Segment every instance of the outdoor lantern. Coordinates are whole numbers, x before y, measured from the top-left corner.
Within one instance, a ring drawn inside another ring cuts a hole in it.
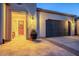
[[[34,20],[34,16],[32,16],[32,20]]]

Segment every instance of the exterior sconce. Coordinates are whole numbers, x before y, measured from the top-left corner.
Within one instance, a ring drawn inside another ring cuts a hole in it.
[[[34,16],[30,17],[33,19],[31,20],[34,20]]]
[[[7,3],[5,4],[9,6],[10,4],[11,3]]]
[[[22,3],[17,3],[18,5],[22,5]]]

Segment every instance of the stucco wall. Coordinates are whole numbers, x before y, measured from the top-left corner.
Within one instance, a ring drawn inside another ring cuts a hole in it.
[[[34,3],[25,3],[19,4],[15,3],[11,3],[10,6],[11,6],[11,10],[16,11],[25,11],[27,15],[26,14],[27,20],[27,27],[28,35],[29,37],[31,29],[36,29],[37,31],[37,25],[36,27],[37,22],[36,13],[36,4]],[[5,40],[5,33],[3,33],[4,36],[3,36]],[[5,21],[5,16],[6,16],[5,12],[6,10],[4,12],[5,15],[4,18]],[[5,25],[4,28],[5,30]],[[6,8],[5,6],[4,10],[5,8]],[[4,21],[4,23],[5,23],[5,22]],[[5,31],[4,30],[4,32],[5,32]]]
[[[40,23],[39,28],[39,37],[45,37],[46,35],[46,23],[45,23],[47,19],[60,20],[71,20],[71,17],[60,15],[47,13],[43,12],[39,12],[39,25]],[[75,34],[74,33],[74,32],[75,31],[71,30],[72,31],[71,35]],[[68,23],[66,21],[66,27],[68,28]],[[69,29],[67,29],[67,30],[68,30]]]
[[[19,5],[17,4],[11,4],[12,11],[13,10],[22,11],[26,11],[27,15],[27,23],[28,29],[27,27],[28,35],[29,37],[30,35],[30,33],[32,29],[36,29],[37,30],[36,26],[37,28],[36,24],[37,24],[36,11],[36,4],[34,3],[26,3],[24,4]]]
[[[2,16],[3,18],[2,13],[2,4],[0,2],[0,45],[2,42]]]
[[[79,18],[77,21],[77,35],[79,35]]]

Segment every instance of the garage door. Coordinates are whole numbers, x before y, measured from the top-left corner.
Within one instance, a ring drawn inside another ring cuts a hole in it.
[[[48,19],[47,21],[46,19],[46,37],[61,36],[64,36],[66,34],[65,31],[65,21],[57,20],[52,20]]]
[[[12,14],[12,30],[11,35],[12,33],[12,39],[26,39],[26,12],[19,12],[15,11],[17,12],[14,11],[10,14]]]

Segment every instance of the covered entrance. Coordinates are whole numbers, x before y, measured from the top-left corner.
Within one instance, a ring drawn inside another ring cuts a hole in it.
[[[65,29],[65,21],[61,20],[53,20],[49,19],[47,20],[46,21],[46,37],[51,37],[60,36],[64,36],[68,34]]]
[[[12,26],[11,35],[11,39],[25,39],[26,40],[27,36],[26,38],[27,34],[26,36],[27,33],[26,28],[27,28],[26,23],[26,12],[19,11],[21,12],[17,11],[12,11],[11,13],[12,17],[11,15],[12,21]]]

